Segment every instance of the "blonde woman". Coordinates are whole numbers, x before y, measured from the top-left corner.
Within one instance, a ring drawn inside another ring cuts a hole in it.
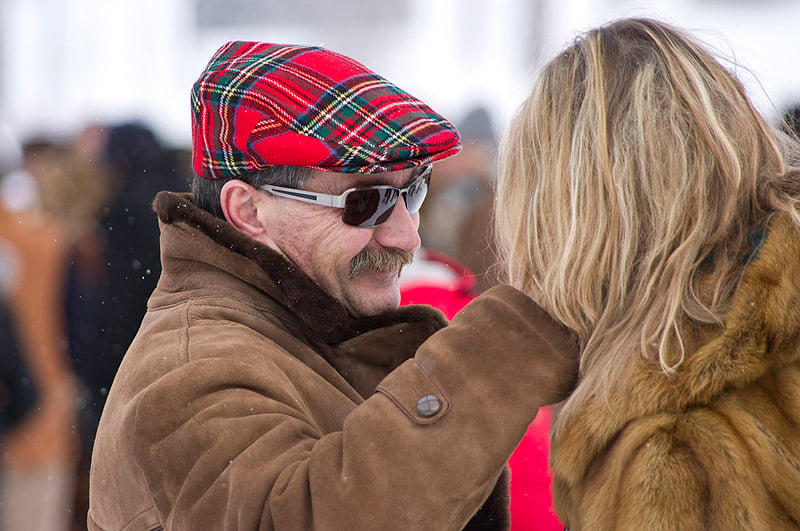
[[[798,145],[771,128],[750,102],[737,78],[702,45],[682,31],[651,19],[624,19],[587,32],[546,66],[512,124],[504,143],[498,190],[497,228],[510,282],[533,296],[552,315],[577,333],[581,342],[580,382],[553,423],[551,456],[556,510],[570,531],[625,529],[659,530],[798,529],[800,523],[800,172],[796,166]]]

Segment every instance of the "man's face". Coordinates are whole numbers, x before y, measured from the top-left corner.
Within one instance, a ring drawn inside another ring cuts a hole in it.
[[[401,196],[388,219],[376,227],[360,228],[343,223],[341,209],[315,205],[273,196],[263,190],[259,197],[264,208],[259,208],[259,218],[268,228],[270,240],[267,244],[290,259],[326,291],[338,300],[355,316],[375,315],[397,307],[400,301],[399,274],[402,267],[404,253],[412,254],[421,245],[418,232],[419,214],[410,215]],[[373,174],[345,174],[332,172],[314,171],[303,187],[305,190],[336,195],[356,186],[382,185],[405,186],[419,170],[408,169],[402,171]],[[367,260],[367,269],[352,271],[353,258],[361,253],[362,259],[365,254],[384,253],[384,265],[379,266]]]

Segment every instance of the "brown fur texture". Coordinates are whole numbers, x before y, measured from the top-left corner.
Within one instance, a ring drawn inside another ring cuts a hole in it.
[[[770,223],[767,239],[744,274],[723,329],[699,328],[690,340],[686,361],[673,376],[664,374],[657,364],[632,356],[624,377],[613,383],[607,404],[590,398],[567,404],[554,426],[551,462],[554,472],[554,494],[557,511],[570,530],[722,530],[740,529],[771,530],[800,528],[800,314],[800,230],[785,216],[775,216]],[[591,371],[583,376],[584,381],[593,378]]]

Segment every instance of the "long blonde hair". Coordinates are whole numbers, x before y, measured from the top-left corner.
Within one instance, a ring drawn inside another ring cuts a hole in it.
[[[509,282],[532,295],[550,313],[578,333],[583,345],[581,364],[583,371],[605,357],[618,356],[601,364],[610,372],[637,352],[660,365],[667,374],[677,369],[685,357],[683,336],[687,322],[721,324],[747,257],[754,249],[752,238],[775,210],[789,213],[798,224],[798,171],[785,163],[791,142],[772,129],[750,103],[740,82],[705,48],[680,31],[656,20],[624,19],[585,33],[543,69],[529,96],[513,120],[501,150],[496,227],[500,254],[505,257]]]

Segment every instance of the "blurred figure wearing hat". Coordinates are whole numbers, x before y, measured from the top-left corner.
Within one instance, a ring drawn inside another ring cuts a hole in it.
[[[452,125],[422,102],[354,60],[318,47],[232,41],[218,50],[192,89],[194,179],[192,194],[161,192],[153,203],[160,220],[162,273],[138,333],[126,354],[109,393],[95,442],[90,481],[90,530],[303,529],[508,529],[506,462],[540,407],[564,399],[575,382],[576,341],[525,295],[507,286],[496,286],[473,301],[449,324],[441,312],[424,305],[400,306],[399,273],[420,246],[418,211],[428,189],[431,165],[460,151],[460,138]]]
[[[497,258],[492,239],[492,212],[494,201],[495,162],[497,151],[497,140],[489,111],[484,106],[476,106],[468,111],[457,126],[464,147],[460,153],[437,165],[429,196],[421,212],[423,219],[420,230],[423,246],[449,255],[465,265],[475,275],[478,291],[484,291],[498,282],[494,268]]]

